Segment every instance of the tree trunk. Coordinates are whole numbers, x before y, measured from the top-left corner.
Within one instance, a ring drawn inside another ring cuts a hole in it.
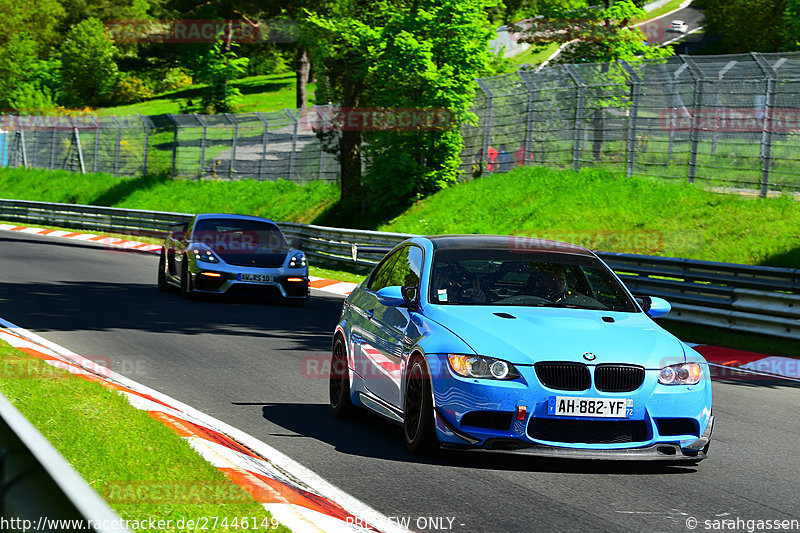
[[[302,108],[306,107],[306,86],[309,74],[310,67],[306,47],[299,47],[297,51],[296,66],[296,108]]]
[[[345,127],[340,135],[339,144],[340,167],[341,177],[341,206],[345,209],[360,213],[364,213],[363,190],[362,186],[361,149],[362,139],[360,130]],[[343,82],[342,103],[342,112],[346,113],[350,110],[358,107],[363,88],[361,82],[352,80],[345,74]]]

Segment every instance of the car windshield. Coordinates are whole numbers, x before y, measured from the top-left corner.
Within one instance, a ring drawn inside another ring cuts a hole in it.
[[[205,218],[197,221],[192,238],[193,242],[201,242],[215,249],[222,251],[235,251],[254,250],[259,248],[280,249],[288,248],[285,238],[279,228],[274,224],[264,221],[244,219],[216,218]]]
[[[636,306],[623,287],[606,267],[596,258],[572,254],[551,252],[527,252],[502,249],[443,249],[435,251],[429,283],[429,301],[434,304],[453,305],[481,305],[572,308],[630,312],[637,312]]]

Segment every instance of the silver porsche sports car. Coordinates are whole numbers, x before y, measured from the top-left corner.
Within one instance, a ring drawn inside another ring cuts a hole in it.
[[[277,299],[294,305],[303,305],[308,297],[308,269],[306,255],[299,249],[299,242],[288,244],[279,227],[271,220],[252,216],[223,214],[199,214],[184,224],[176,225],[166,238],[161,251],[158,273],[158,288],[166,291],[172,286],[179,288],[182,296],[187,298],[197,293],[251,296]]]

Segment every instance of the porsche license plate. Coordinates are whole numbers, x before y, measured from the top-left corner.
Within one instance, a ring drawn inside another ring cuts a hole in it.
[[[241,273],[237,276],[239,281],[254,283],[272,283],[272,276],[264,274],[257,274]]]
[[[587,417],[606,418],[627,418],[633,415],[633,399],[615,398],[611,399],[607,398],[596,398],[553,396],[548,400],[548,414],[556,416]]]

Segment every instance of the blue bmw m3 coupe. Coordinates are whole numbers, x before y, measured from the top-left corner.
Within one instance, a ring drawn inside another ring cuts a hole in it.
[[[708,365],[702,356],[651,320],[669,313],[670,305],[660,298],[635,298],[604,262],[584,247],[552,241],[503,236],[449,235],[411,238],[392,249],[345,301],[334,335],[329,388],[331,409],[336,417],[347,417],[357,408],[368,409],[402,425],[406,446],[412,453],[425,454],[439,448],[477,448],[562,457],[679,461],[698,462],[706,457],[713,427],[711,383]]]

